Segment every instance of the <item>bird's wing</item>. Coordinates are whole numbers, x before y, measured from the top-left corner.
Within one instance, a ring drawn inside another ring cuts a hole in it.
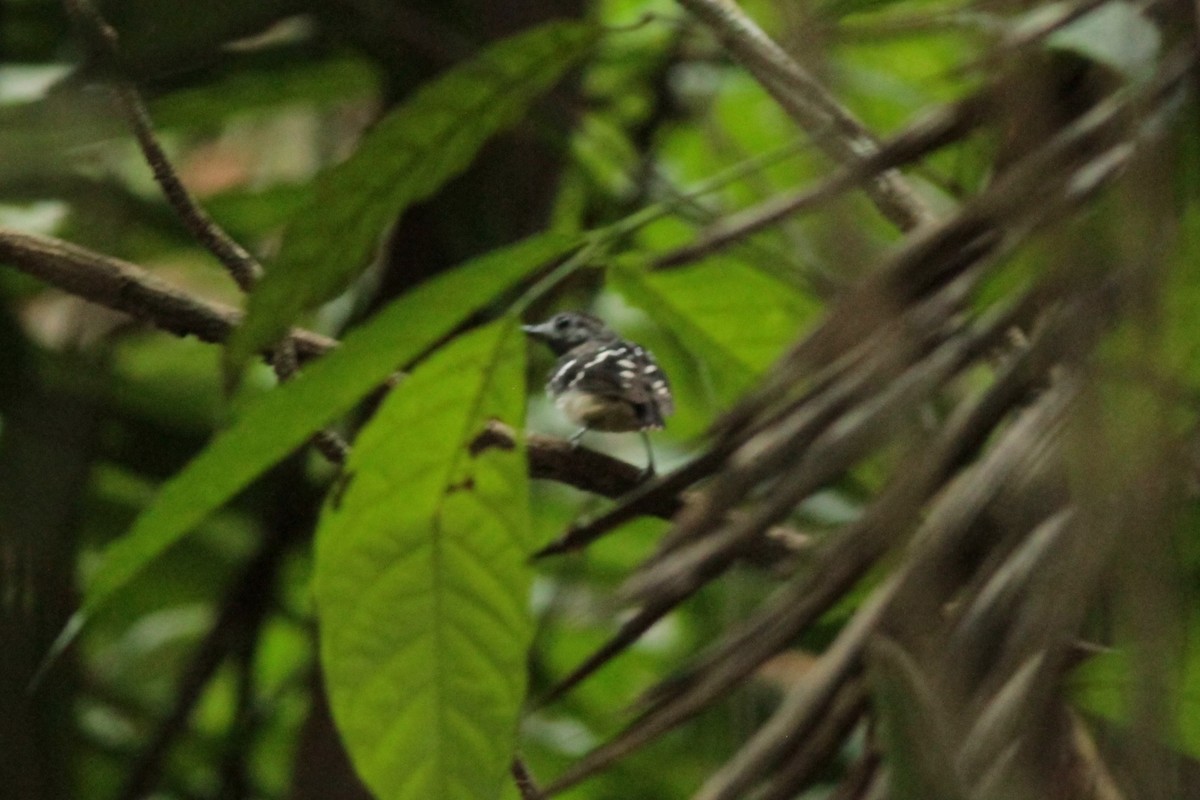
[[[617,341],[590,345],[576,349],[562,358],[551,375],[548,388],[553,395],[572,390],[619,399],[629,403],[635,407],[647,425],[661,426],[664,418],[674,412],[674,403],[667,378],[652,356],[644,348],[630,343]]]

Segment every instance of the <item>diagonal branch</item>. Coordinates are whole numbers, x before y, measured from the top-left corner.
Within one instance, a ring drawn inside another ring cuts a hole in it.
[[[693,262],[734,244],[790,216],[814,209],[844,192],[903,164],[915,160],[964,137],[983,121],[991,98],[981,93],[925,114],[899,133],[879,145],[874,153],[844,164],[815,185],[794,192],[773,197],[757,205],[725,216],[706,227],[693,241],[656,257],[652,265],[658,270]]]
[[[0,261],[46,283],[85,300],[132,316],[178,336],[194,336],[202,341],[218,344],[224,342],[242,318],[242,312],[232,307],[191,295],[132,263],[102,254],[59,239],[31,234],[0,226]],[[300,360],[306,361],[335,347],[337,340],[306,330],[294,329],[290,334]]]
[[[147,108],[136,86],[127,79],[116,77],[114,81],[114,93],[121,109],[128,122],[145,159],[171,207],[194,238],[223,264],[239,287],[246,293],[250,290],[262,272],[261,265],[208,215],[182,183],[154,132]],[[67,10],[95,50],[115,69],[120,63],[117,33],[90,0],[64,0]]]
[[[851,165],[863,158],[872,156],[880,149],[876,137],[813,76],[792,58],[731,0],[677,0],[680,4],[709,27],[737,60],[744,65],[802,129],[807,131],[827,154],[839,165]],[[880,211],[902,231],[908,231],[934,219],[935,215],[922,198],[898,171],[890,170],[862,183],[863,188]]]
[[[515,756],[510,766],[510,773],[515,785],[522,800],[543,800],[544,796],[541,791],[524,761]]]

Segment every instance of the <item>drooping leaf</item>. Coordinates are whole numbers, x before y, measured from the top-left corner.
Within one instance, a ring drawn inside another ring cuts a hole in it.
[[[340,347],[310,365],[295,380],[255,399],[239,418],[161,490],[127,535],[110,545],[86,589],[82,610],[69,629],[73,636],[85,618],[197,524],[262,473],[300,445],[315,431],[348,410],[402,365],[420,354],[505,288],[572,246],[573,237],[549,232],[489,253],[430,281],[397,300],[346,337]]]
[[[325,508],[318,530],[315,584],[322,645],[321,655],[334,717],[360,775],[380,799],[495,800],[504,784],[525,689],[525,654],[533,632],[527,597],[532,577],[526,562],[531,544],[526,469],[522,449],[475,448],[472,442],[491,418],[519,428],[524,412],[524,342],[513,319],[505,319],[457,339],[417,368],[387,399],[356,441],[344,493]]]
[[[409,206],[427,197],[469,165],[482,145],[493,135],[518,121],[532,101],[556,83],[586,52],[593,30],[579,23],[550,23],[496,44],[421,89],[411,99],[380,121],[365,137],[354,155],[317,178],[311,199],[290,223],[280,254],[249,298],[246,318],[228,344],[227,363],[235,373],[261,348],[273,342],[304,311],[313,309],[343,291],[368,262],[384,230]]]

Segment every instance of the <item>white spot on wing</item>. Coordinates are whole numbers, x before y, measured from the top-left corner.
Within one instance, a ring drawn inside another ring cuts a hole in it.
[[[550,379],[551,383],[558,381],[561,378],[577,363],[575,359],[571,359],[565,363],[554,373]]]
[[[585,371],[597,366],[617,354],[611,350],[602,350],[590,361],[585,364],[582,369]]]
[[[568,388],[575,388],[590,370],[616,355],[613,350],[602,350],[589,361],[584,364],[580,369],[578,373],[569,384]]]

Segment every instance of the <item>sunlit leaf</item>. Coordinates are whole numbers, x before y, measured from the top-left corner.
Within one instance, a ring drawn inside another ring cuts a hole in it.
[[[356,153],[318,178],[311,198],[289,226],[281,252],[250,297],[246,317],[227,347],[227,362],[235,372],[260,349],[277,338],[301,314],[338,295],[366,265],[385,229],[409,206],[432,195],[440,186],[466,168],[489,137],[520,120],[531,102],[556,83],[586,52],[593,30],[577,23],[552,23],[502,41],[417,91],[411,99],[383,119],[366,135]]]
[[[498,798],[513,751],[517,718],[525,690],[525,654],[533,633],[528,598],[532,575],[527,563],[531,543],[526,470],[522,449],[475,448],[472,442],[492,418],[520,428],[524,409],[524,341],[513,319],[505,319],[456,340],[419,367],[385,402],[358,438],[348,469],[348,487],[326,507],[319,527],[315,583],[322,644],[322,660],[334,716],[356,768],[380,800],[428,798],[478,800]]]

